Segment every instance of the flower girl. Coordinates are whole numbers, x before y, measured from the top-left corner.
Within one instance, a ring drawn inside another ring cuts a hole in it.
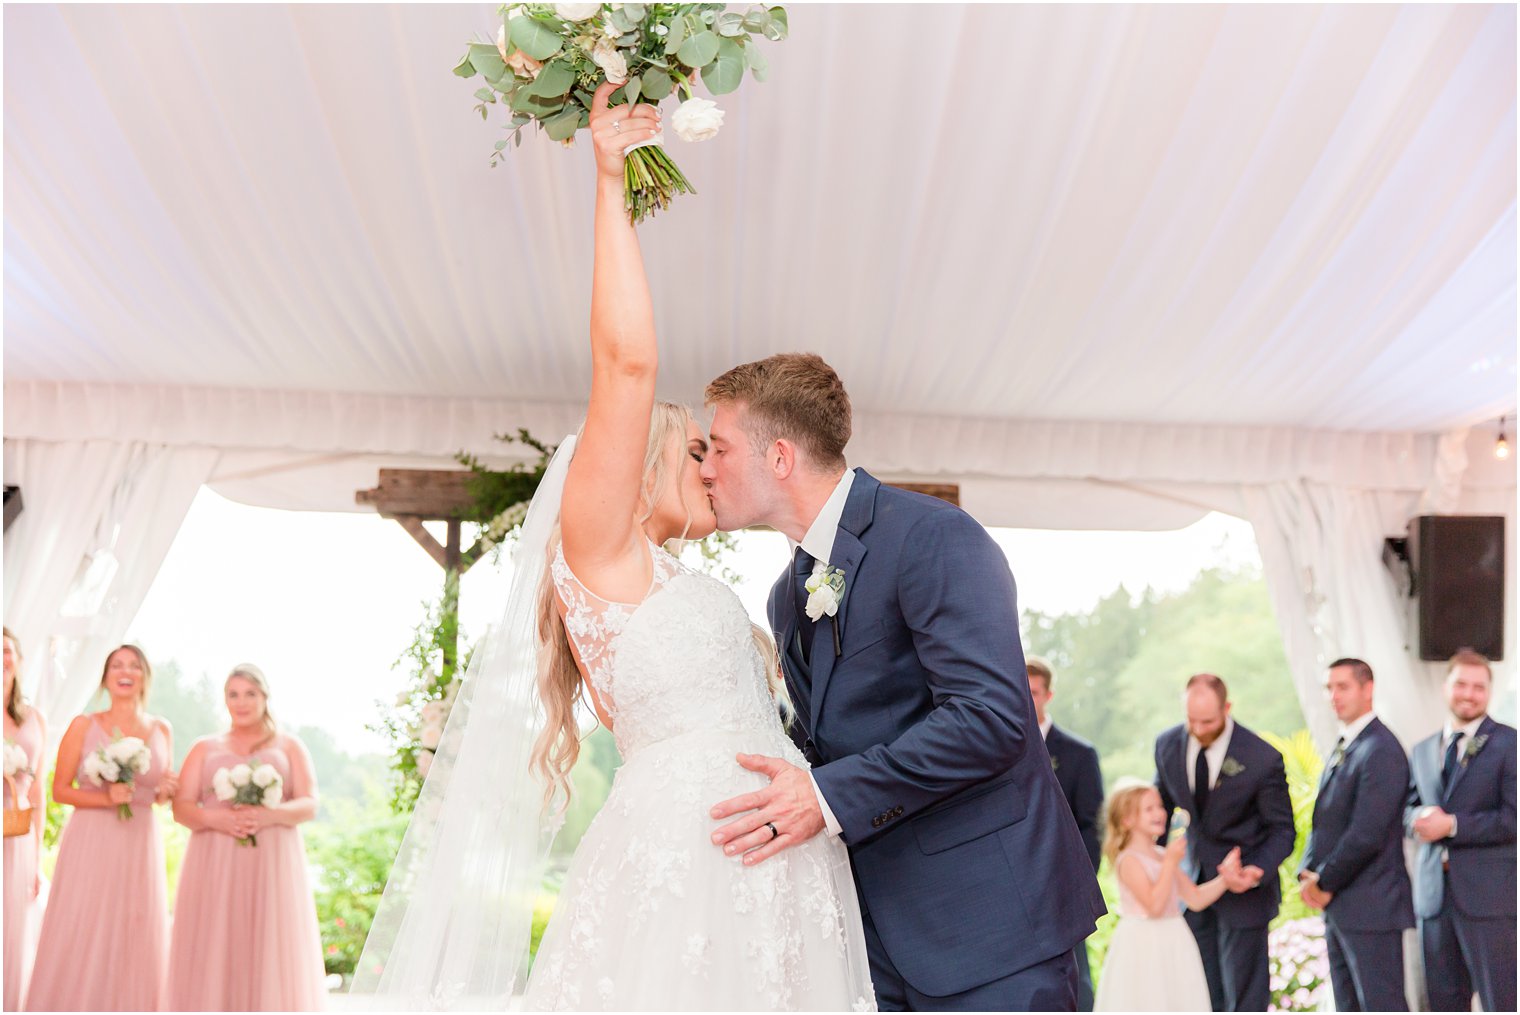
[[[1103,851],[1115,871],[1120,886],[1121,914],[1110,944],[1095,999],[1095,1011],[1210,1011],[1210,997],[1197,943],[1182,917],[1181,904],[1196,911],[1213,904],[1226,890],[1222,876],[1197,885],[1180,867],[1186,848],[1185,837],[1178,835],[1163,849],[1154,843],[1167,832],[1168,818],[1157,789],[1148,784],[1126,779],[1109,795]],[[1239,865],[1238,848],[1227,856],[1224,867]]]

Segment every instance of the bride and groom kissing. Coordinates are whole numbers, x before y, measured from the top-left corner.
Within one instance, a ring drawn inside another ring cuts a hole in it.
[[[520,537],[516,568],[536,567],[536,690],[542,713],[531,764],[562,801],[579,747],[574,705],[583,700],[612,731],[624,760],[607,800],[577,846],[524,991],[525,1009],[1075,1010],[1076,957],[1104,908],[1092,867],[1040,736],[1025,674],[1012,573],[1000,548],[974,519],[948,503],[895,488],[846,463],[851,404],[838,375],[816,354],[781,354],[733,368],[706,387],[713,422],[706,437],[686,409],[655,399],[659,345],[639,241],[623,209],[623,148],[659,134],[659,113],[650,106],[607,108],[604,84],[591,117],[597,164],[591,392],[586,421],[551,461]],[[797,544],[793,561],[770,590],[768,633],[753,627],[732,588],[677,561],[666,542],[766,524]],[[783,726],[775,698],[789,696],[793,718]],[[473,668],[467,684],[492,681],[491,667]],[[471,755],[467,738],[456,762],[462,771]]]

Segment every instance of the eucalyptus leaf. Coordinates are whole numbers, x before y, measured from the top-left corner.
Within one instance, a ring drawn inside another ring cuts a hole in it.
[[[483,102],[495,102],[495,92],[490,88],[479,88],[474,94],[475,97]]]
[[[470,43],[469,48],[469,59],[474,68],[488,80],[500,78],[508,69],[502,60],[495,46],[487,43]]]
[[[618,8],[611,11],[608,19],[612,26],[617,29],[620,34],[625,34],[633,31],[633,23],[628,16],[625,9]]]
[[[624,3],[622,11],[630,21],[636,24],[644,19],[647,13],[647,8],[645,4],[639,3]]]
[[[747,31],[757,33],[762,32],[771,21],[768,12],[763,9],[755,9],[741,18],[742,27]]]
[[[538,60],[547,60],[561,49],[562,39],[549,23],[530,16],[525,15],[509,20],[511,39],[514,44],[531,58]]]
[[[739,44],[730,39],[722,39],[717,57],[702,70],[702,78],[710,92],[715,95],[726,94],[735,91],[741,82],[745,64],[743,52]]]
[[[670,25],[670,31],[665,43],[664,52],[668,55],[676,53],[686,39],[686,27],[684,19],[677,19]]]
[[[453,73],[457,76],[464,78],[468,78],[474,76],[477,72],[471,61],[471,54],[467,51],[459,63],[453,69]]]
[[[579,126],[580,117],[578,109],[566,109],[543,120],[543,128],[552,140],[563,141],[572,137]]]
[[[761,82],[765,81],[768,75],[768,64],[763,54],[755,43],[751,41],[743,46],[746,61],[752,72],[754,79]]]
[[[744,34],[746,29],[743,16],[730,12],[720,16],[715,27],[717,34],[724,37],[736,37]]]
[[[787,12],[784,8],[777,6],[769,9],[770,19],[769,25],[764,31],[765,36],[772,41],[781,41],[787,38],[789,31],[789,24]]]
[[[626,98],[629,103],[637,103],[641,92],[642,83],[639,75],[631,75],[624,86],[624,91]]]
[[[576,75],[565,60],[554,60],[544,66],[535,80],[528,86],[530,91],[534,95],[547,98],[564,96],[575,83]]]
[[[646,70],[641,79],[642,93],[645,98],[657,102],[662,100],[670,95],[674,88],[674,83],[668,74],[660,70]]]
[[[509,143],[511,139],[504,139],[495,142],[494,149],[499,152],[503,150]]]
[[[717,56],[719,40],[717,35],[710,31],[702,31],[686,40],[679,48],[676,55],[679,60],[688,67],[695,68],[704,67]]]

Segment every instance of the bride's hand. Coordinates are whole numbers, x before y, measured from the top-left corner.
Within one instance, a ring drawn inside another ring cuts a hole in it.
[[[619,87],[605,81],[596,90],[590,112],[590,131],[595,146],[598,177],[623,181],[625,154],[627,148],[656,136],[661,132],[660,115],[657,107],[646,104],[608,108],[608,97]]]

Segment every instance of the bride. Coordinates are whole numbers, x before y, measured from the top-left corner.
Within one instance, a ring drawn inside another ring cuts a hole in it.
[[[707,443],[687,409],[655,400],[657,350],[651,302],[636,234],[623,209],[624,151],[660,133],[660,113],[651,106],[606,108],[612,85],[601,85],[590,118],[597,164],[590,404],[581,434],[566,440],[549,466],[520,535],[507,616],[476,654],[396,863],[356,977],[354,991],[407,1007],[504,1007],[517,980],[539,865],[569,793],[569,774],[578,754],[577,706],[587,701],[615,737],[623,761],[607,801],[579,843],[526,984],[522,1004],[530,1010],[874,1010],[860,914],[844,845],[820,835],[761,864],[747,865],[713,846],[710,803],[765,788],[768,779],[737,764],[739,753],[768,755],[807,767],[779,722],[774,697],[780,675],[768,635],[753,626],[732,589],[681,564],[664,545],[712,533],[717,523],[697,470]]]

